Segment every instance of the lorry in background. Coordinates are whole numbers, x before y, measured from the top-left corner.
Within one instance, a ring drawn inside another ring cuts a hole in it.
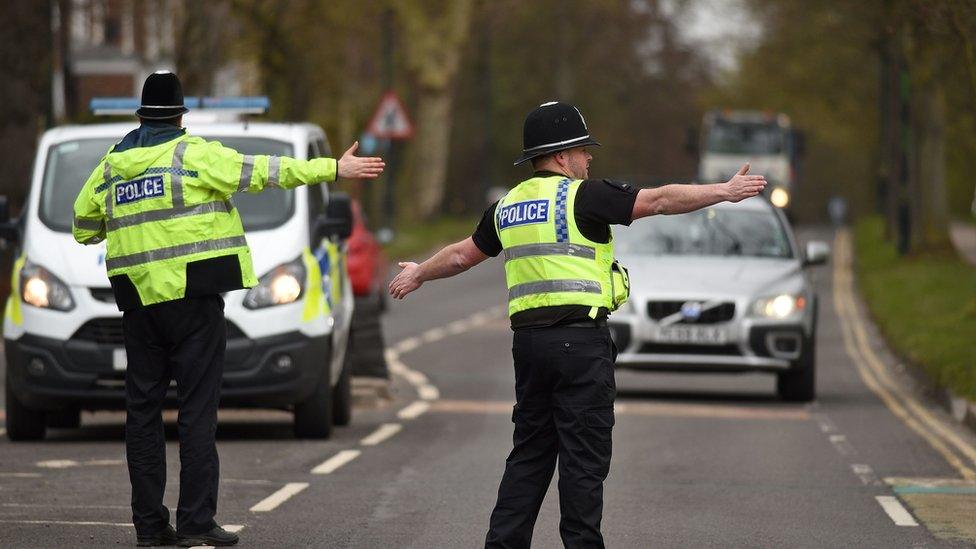
[[[726,181],[746,162],[751,163],[751,172],[765,175],[770,184],[767,190],[770,201],[790,215],[790,208],[797,185],[798,164],[804,148],[803,136],[793,128],[790,118],[786,114],[755,111],[713,110],[705,113],[699,140],[696,136],[689,145],[700,152],[698,175],[699,181]]]

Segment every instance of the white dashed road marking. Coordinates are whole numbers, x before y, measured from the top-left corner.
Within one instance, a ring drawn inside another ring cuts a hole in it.
[[[371,434],[361,440],[360,443],[366,446],[374,446],[393,436],[402,430],[402,425],[398,424],[387,423],[382,425]]]
[[[442,339],[447,335],[447,331],[442,328],[435,328],[429,330],[422,335],[422,338],[425,343],[432,343],[438,341]]]
[[[311,474],[329,474],[355,459],[361,455],[361,450],[343,450],[312,469]]]
[[[876,496],[877,500],[887,514],[897,526],[918,526],[918,524],[912,516],[902,505],[895,496]]]
[[[430,404],[424,401],[415,401],[398,412],[398,417],[401,419],[415,419],[429,410]]]
[[[424,384],[417,388],[419,397],[426,401],[436,400],[439,399],[440,395],[439,391],[436,386],[429,384]]]
[[[855,475],[861,480],[864,485],[882,485],[882,482],[878,478],[871,467],[865,464],[851,464],[851,468]]]
[[[287,484],[274,493],[250,508],[250,512],[265,512],[272,511],[293,496],[299,493],[308,487],[308,483],[295,482]]]

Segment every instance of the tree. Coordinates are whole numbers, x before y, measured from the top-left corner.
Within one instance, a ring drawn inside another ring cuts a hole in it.
[[[438,214],[444,197],[451,137],[455,80],[460,66],[463,48],[467,40],[473,11],[473,0],[399,0],[391,4],[397,15],[403,31],[402,45],[406,53],[405,58],[408,69],[414,78],[416,110],[416,133],[412,149],[413,154],[411,184],[416,203],[413,211],[417,218],[424,220]]]

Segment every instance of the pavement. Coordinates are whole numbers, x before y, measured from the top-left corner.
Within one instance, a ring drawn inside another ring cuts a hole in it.
[[[810,270],[820,298],[817,401],[806,405],[778,401],[771,375],[677,375],[619,371],[613,467],[607,482],[603,529],[608,547],[973,547],[976,537],[976,437],[951,420],[915,383],[887,350],[866,315],[853,287],[849,233],[806,227],[799,237],[833,242],[833,264]],[[392,303],[383,323],[393,377],[389,399],[360,400],[351,426],[338,429],[329,441],[294,441],[288,413],[271,411],[222,411],[218,434],[222,473],[218,521],[240,531],[242,547],[469,547],[481,545],[512,436],[513,379],[502,264],[497,258],[457,278],[430,283],[402,302]],[[85,414],[81,430],[53,430],[44,442],[15,444],[0,438],[0,547],[116,547],[134,544],[128,506],[129,490],[121,441],[121,413]],[[555,479],[535,527],[535,547],[560,547]],[[167,505],[174,509],[178,487],[177,444],[170,442]],[[168,415],[171,441],[174,416]]]

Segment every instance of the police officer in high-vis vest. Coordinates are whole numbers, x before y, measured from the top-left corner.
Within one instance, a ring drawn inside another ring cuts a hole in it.
[[[219,527],[214,520],[218,491],[219,467],[215,436],[226,339],[222,292],[255,286],[257,281],[239,213],[230,198],[236,192],[256,193],[273,186],[286,189],[344,178],[374,178],[383,171],[382,159],[354,157],[355,144],[338,160],[327,158],[302,161],[287,157],[244,155],[219,144],[188,135],[181,125],[185,108],[180,82],[175,74],[162,70],[146,78],[138,111],[141,124],[111,148],[81,189],[74,206],[73,234],[78,243],[91,244],[107,240],[106,269],[123,321],[128,367],[126,374],[126,455],[132,491],[131,504],[138,545],[233,545],[239,538]],[[169,510],[162,504],[166,478],[164,434],[161,409],[171,378],[176,380],[179,409],[178,425],[181,468],[176,530],[169,523]]]
[[[703,185],[672,185],[638,190],[623,182],[587,179],[591,156],[587,147],[596,146],[578,109],[564,102],[543,103],[526,117],[523,132],[523,154],[514,164],[531,161],[535,172],[488,209],[472,237],[446,247],[422,264],[400,262],[402,270],[390,284],[390,294],[400,299],[430,280],[456,275],[489,258],[504,252],[509,314],[514,334],[513,352],[515,368],[514,446],[508,458],[486,540],[486,547],[529,547],[534,524],[559,458],[560,535],[566,547],[604,547],[601,531],[603,484],[610,467],[615,388],[613,364],[616,352],[606,324],[607,316],[626,301],[630,291],[627,273],[614,259],[611,224],[627,225],[644,216],[689,212],[724,201],[736,202],[760,193],[766,184],[762,176],[747,175],[748,164],[726,183]]]

